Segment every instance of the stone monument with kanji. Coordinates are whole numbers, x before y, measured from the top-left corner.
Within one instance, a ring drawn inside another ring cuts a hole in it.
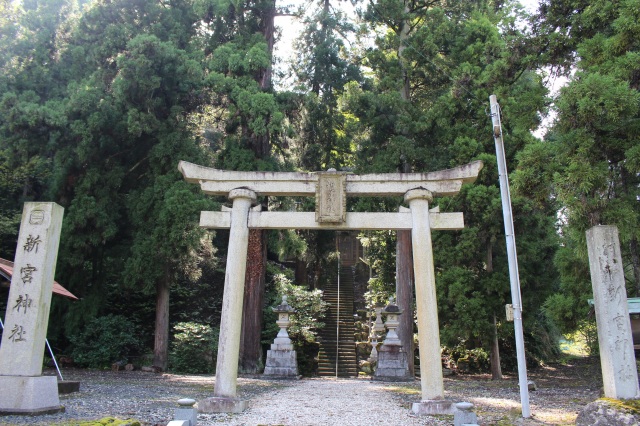
[[[14,264],[14,271],[11,282],[0,351],[0,414],[25,414],[30,415],[56,412],[61,410],[56,376],[42,376],[42,369],[49,314],[63,214],[63,208],[55,203],[29,202],[24,205]]]

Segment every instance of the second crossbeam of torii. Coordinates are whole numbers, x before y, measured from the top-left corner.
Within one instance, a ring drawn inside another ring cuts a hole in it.
[[[199,412],[242,412],[248,403],[237,398],[237,376],[249,228],[267,229],[388,230],[411,229],[416,293],[417,317],[421,374],[422,401],[413,405],[415,414],[451,414],[451,402],[444,400],[436,294],[431,235],[431,230],[456,230],[464,228],[463,213],[439,213],[437,209],[429,210],[429,204],[434,197],[454,195],[460,191],[462,183],[473,183],[484,165],[479,161],[451,169],[427,173],[402,173],[357,175],[335,171],[311,173],[281,172],[242,172],[218,170],[181,161],[178,167],[187,182],[199,184],[204,193],[212,195],[226,195],[232,202],[232,208],[225,207],[219,212],[201,211],[200,226],[207,228],[230,229],[214,393],[214,397],[198,402]],[[346,211],[346,196],[403,196],[409,208],[401,207],[398,213],[359,213]],[[316,212],[262,212],[259,205],[254,207],[258,196],[315,196]]]

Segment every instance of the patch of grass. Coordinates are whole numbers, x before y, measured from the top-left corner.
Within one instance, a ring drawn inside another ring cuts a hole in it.
[[[394,392],[399,394],[408,395],[419,395],[421,394],[421,390],[414,387],[404,386],[391,386],[391,387],[384,388],[390,392]]]
[[[51,424],[51,426],[141,426],[140,421],[133,419],[119,419],[112,417],[107,417],[96,420],[82,421],[76,421],[70,420],[58,423]]]
[[[559,343],[560,349],[563,354],[573,356],[584,357],[589,355],[589,351],[588,346],[585,340],[578,332],[569,336],[566,336],[560,339]]]

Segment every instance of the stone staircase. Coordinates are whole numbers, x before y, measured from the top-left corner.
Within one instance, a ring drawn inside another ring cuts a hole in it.
[[[357,377],[357,365],[354,336],[355,332],[353,303],[354,299],[354,268],[350,266],[343,266],[340,270],[340,298],[338,307],[338,282],[337,275],[324,289],[323,300],[330,305],[324,320],[325,326],[319,333],[320,347],[318,369],[318,376],[336,376],[336,358],[338,362],[337,377]],[[340,329],[337,328],[338,312],[339,312]],[[336,343],[336,336],[340,337]]]

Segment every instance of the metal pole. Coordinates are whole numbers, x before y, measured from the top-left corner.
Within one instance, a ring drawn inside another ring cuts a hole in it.
[[[491,94],[490,98],[491,116],[495,143],[503,213],[508,260],[511,292],[514,315],[514,324],[520,392],[523,418],[527,418],[531,416],[530,412],[528,386],[522,320],[522,305],[515,238],[510,193],[500,116],[500,111],[496,96]]]
[[[59,367],[50,345],[48,341],[49,340],[45,338],[45,343],[48,348],[54,362],[57,372],[60,377],[61,380],[64,381],[64,379],[62,375]],[[1,319],[0,320],[0,329],[1,327],[4,332],[4,325]]]
[[[337,308],[337,315],[336,336],[336,379],[338,379],[339,342],[340,307],[340,257],[339,244],[338,247],[338,277],[337,285],[338,283]]]
[[[45,342],[48,348],[53,360],[55,366],[59,376],[62,381],[64,381],[64,379],[62,375],[59,367],[55,357],[53,353],[52,349],[48,341],[48,339],[45,339]]]

